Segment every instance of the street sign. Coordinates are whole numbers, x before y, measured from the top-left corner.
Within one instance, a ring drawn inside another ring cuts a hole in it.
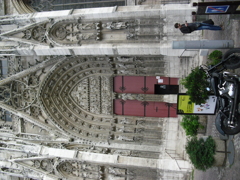
[[[226,13],[229,7],[229,5],[219,5],[221,6],[217,5],[219,6],[207,6],[206,8],[206,12],[204,13]]]
[[[198,12],[192,12],[192,15],[207,15],[212,14],[210,15],[227,14],[240,14],[240,0],[236,1],[231,1],[229,0],[227,1],[228,0],[224,1],[218,2],[220,1],[212,2],[205,2],[193,3],[193,6],[198,6],[197,11]]]
[[[217,97],[212,95],[209,96],[207,100],[203,103],[199,105],[198,105],[194,103],[190,102],[190,96],[186,94],[182,93],[179,93],[177,99],[177,114],[184,114],[201,115],[211,115],[215,114],[216,107],[217,103]]]

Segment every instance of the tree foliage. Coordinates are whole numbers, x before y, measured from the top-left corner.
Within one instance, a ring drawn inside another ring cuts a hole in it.
[[[181,125],[185,131],[187,136],[193,136],[197,135],[197,131],[200,127],[202,130],[203,126],[199,123],[198,119],[199,121],[199,117],[195,115],[184,115],[182,120],[180,124],[181,124]]]
[[[220,62],[221,62],[223,54],[222,52],[218,50],[215,50],[211,53],[210,53],[208,57],[209,61],[207,64],[210,65],[215,65]]]
[[[197,139],[197,137],[195,136],[188,140],[186,147],[186,151],[189,156],[190,159],[195,168],[201,170],[205,171],[207,169],[213,166],[214,161],[214,157],[216,146],[215,142],[210,135],[206,140],[205,142],[203,138]]]
[[[186,92],[190,97],[190,101],[196,104],[200,104],[205,103],[206,99],[208,98],[209,92],[208,90],[207,92],[207,86],[208,88],[209,84],[207,80],[207,76],[205,72],[201,69],[198,67],[197,66],[194,70],[193,68],[191,72],[186,78],[182,79],[181,83],[187,90],[187,92]]]

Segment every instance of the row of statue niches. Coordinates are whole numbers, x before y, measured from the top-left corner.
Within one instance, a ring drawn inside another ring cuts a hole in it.
[[[96,23],[87,23],[83,24],[81,23],[76,25],[77,29],[82,30],[89,30],[94,29],[99,30],[104,28],[113,30],[114,29],[123,29],[127,28],[130,24],[127,22],[111,22],[103,23],[100,22]]]
[[[148,25],[156,26],[162,24],[162,22],[159,18],[157,19],[139,19],[123,21],[118,21],[106,22],[88,23],[81,23],[81,20],[80,22],[77,26],[77,28],[82,30],[93,29],[99,29],[104,28],[114,30],[126,29],[126,28],[140,25],[141,26],[150,26]]]
[[[61,21],[57,22],[51,27],[49,28],[53,29],[57,29],[58,28],[53,26],[62,26],[66,28],[67,30],[72,31],[72,27],[77,28],[74,30],[91,30],[95,29],[98,30],[105,29],[116,30],[125,29],[129,27],[131,27],[142,24],[146,24],[142,21],[142,23],[138,20],[117,21],[105,22],[83,22],[83,21],[79,19],[78,22],[79,23],[70,23],[66,21]]]
[[[77,119],[75,120],[77,124],[81,124],[79,125],[91,128],[96,128],[97,124],[93,124],[90,122],[95,122],[102,123],[107,124],[105,123],[112,124],[129,125],[134,125],[138,127],[155,126],[159,124],[159,122],[158,121],[146,120],[141,120],[137,119],[137,120],[130,118],[116,119],[118,118],[99,118],[95,117],[97,118],[86,118],[85,120],[89,119],[88,120],[90,121],[84,121]],[[87,117],[89,116],[85,116],[83,117]],[[68,124],[67,122],[66,124]],[[99,123],[98,125],[100,125]],[[59,117],[60,119],[60,116]]]
[[[143,120],[128,118],[119,119],[115,118],[107,118],[89,117],[86,113],[85,117],[83,114],[84,120],[83,122],[83,120],[76,117],[74,118],[75,117],[70,118],[73,119],[77,125],[80,125],[89,128],[96,129],[100,129],[98,126],[110,125],[111,123],[111,126],[119,125],[123,125],[117,127],[122,127],[130,125],[131,126],[138,128],[155,127],[161,124],[162,122],[151,120]],[[68,125],[70,124],[62,118],[63,117],[58,114],[56,114],[56,116],[63,124]]]
[[[143,135],[138,132],[136,134],[135,130],[134,132],[127,131],[129,132],[123,132],[119,131],[117,132],[109,130],[111,129],[105,128],[105,133],[99,133],[95,131],[92,130],[94,129],[87,129],[89,130],[83,129],[85,130],[72,127],[75,129],[71,130],[77,133],[82,136],[89,138],[99,138],[105,140],[107,139],[110,140],[124,141],[129,142],[136,142],[145,141],[144,137],[142,136],[146,134],[143,134]],[[153,133],[148,132],[149,135],[148,138],[156,138],[156,136],[149,137]],[[158,134],[161,132],[157,133],[157,131],[156,130],[155,134]],[[128,133],[127,135],[123,134],[121,133]],[[139,129],[143,132],[144,132],[143,129]],[[111,132],[109,135],[108,132]],[[112,134],[115,133],[117,134]]]
[[[113,22],[104,24],[99,23],[81,24],[77,24],[75,29],[73,24],[69,25],[72,26],[70,29],[68,24],[64,27],[65,26],[61,26],[55,29],[54,30],[54,36],[51,36],[51,33],[50,35],[52,40],[54,41],[54,37],[58,39],[59,40],[66,40],[67,42],[71,42],[80,41],[77,43],[81,44],[81,41],[86,40],[96,40],[98,41],[103,39],[103,33],[102,29],[118,30],[125,29],[129,27],[129,24],[126,22]],[[131,33],[127,34],[127,39],[130,39],[134,37],[135,36],[134,33],[135,31],[132,27]]]
[[[85,163],[87,162],[73,161],[67,161],[63,162],[59,162],[59,163],[60,164],[56,165],[56,169],[60,172],[65,172],[68,174],[69,174],[81,177],[94,177],[105,174],[111,174],[121,176],[129,175],[133,175],[135,174],[134,172],[124,168],[112,167],[107,167],[93,164]],[[56,160],[54,159],[43,159],[41,160],[33,160],[33,166],[36,168],[45,170],[49,172],[51,172],[55,169],[53,169],[54,164],[56,164]]]
[[[48,35],[52,38],[55,37],[60,40],[66,39],[65,38],[70,35],[73,36],[77,36],[77,40],[82,40],[92,38],[96,38],[96,40],[100,40],[101,33],[101,29],[107,28],[106,29],[116,30],[125,29],[131,25],[132,25],[132,23],[124,22],[111,22],[103,23],[99,22],[93,23],[68,23],[70,22],[65,23],[64,21],[59,21],[61,22],[56,23],[51,27],[50,28],[50,35]],[[46,42],[47,38],[46,39],[47,24],[43,25],[37,26],[31,29],[24,30],[23,33],[24,34],[22,38],[29,40],[32,39],[42,42]],[[87,29],[90,34],[88,35],[82,35],[84,34]],[[72,41],[73,39],[66,38],[68,39],[66,40]],[[97,30],[97,32],[93,32],[90,30]]]
[[[84,162],[82,163],[76,163],[78,162],[73,163],[67,162],[60,165],[59,164],[59,168],[58,168],[60,172],[63,171],[70,175],[86,178],[95,179],[106,179],[103,177],[109,177],[107,178],[114,177],[128,177],[132,176],[132,177],[136,175],[134,172],[124,168],[101,166],[90,164]]]
[[[144,66],[148,66],[147,65],[152,67],[152,62],[156,63],[163,59],[161,58],[163,57],[157,57],[153,58],[147,57],[144,58],[140,57],[131,57],[123,56],[119,57],[93,57],[79,58],[75,61],[70,61],[69,64],[69,68],[65,63],[63,69],[58,71],[64,71],[62,72],[58,72],[60,77],[61,75],[61,74],[73,66],[81,64],[81,65],[79,68],[80,71],[85,70],[89,68],[108,67],[109,67],[109,62],[111,65],[111,67],[116,67],[120,68],[126,65],[129,65],[134,64],[135,66],[142,67],[141,63],[142,65],[144,62]],[[101,62],[97,62],[96,64],[96,61],[107,61],[108,63],[108,64]],[[89,63],[84,63],[84,62],[88,62]],[[131,68],[132,68],[132,66],[128,67]]]
[[[85,122],[81,123],[83,124],[75,124],[78,125],[74,127],[73,125],[68,123],[64,126],[73,133],[75,133],[83,137],[94,139],[99,138],[97,139],[107,140],[109,144],[112,141],[120,141],[132,143],[137,142],[141,143],[144,142],[154,143],[158,143],[160,142],[153,140],[157,138],[161,138],[161,133],[159,128],[154,128],[159,126],[159,122],[155,123],[155,126],[149,126],[149,129],[145,127],[138,127],[140,128],[134,127],[128,127],[132,125],[121,126],[112,124],[110,125],[112,126],[102,125],[95,125]],[[100,133],[100,131],[104,132],[105,133]]]
[[[121,126],[115,127],[117,126],[106,127],[95,125],[90,125],[87,127],[91,128],[88,130],[91,130],[92,128],[93,131],[98,130],[105,130],[109,131],[109,130],[113,132],[126,133],[135,133],[150,132],[147,129],[143,128],[138,128],[126,126]],[[150,130],[154,131],[153,129]],[[82,126],[85,127],[87,126]]]
[[[70,41],[81,40],[92,39],[101,40],[101,30],[104,29],[114,30],[129,29],[129,34],[127,34],[127,39],[135,38],[136,34],[134,34],[136,25],[150,25],[149,21],[146,22],[142,21],[137,21],[131,20],[133,21],[126,21],[108,22],[104,23],[100,22],[92,23],[72,23],[61,21],[57,23],[54,23],[52,27],[50,27],[50,32],[49,37],[54,39],[54,37],[60,40],[62,40],[66,38],[66,40]],[[42,42],[47,42],[46,33],[47,29],[47,25],[41,25],[30,29],[24,30],[23,33],[24,34],[22,38],[29,40],[32,39]],[[78,39],[72,39],[75,35]],[[156,25],[156,21],[155,23],[151,23],[152,25]],[[95,30],[98,32],[94,32],[90,30]],[[84,31],[89,31],[86,33],[91,33],[89,34],[85,34],[86,32]]]

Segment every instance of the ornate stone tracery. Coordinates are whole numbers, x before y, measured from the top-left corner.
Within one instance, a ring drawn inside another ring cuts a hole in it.
[[[112,74],[114,73],[113,69],[124,61],[127,70],[141,68],[137,64],[141,63],[139,58],[133,57],[110,58],[106,57],[91,58],[81,57],[74,57],[67,60],[56,65],[52,72],[49,73],[48,77],[41,87],[40,97],[45,111],[52,119],[57,126],[65,132],[76,137],[86,139],[93,143],[100,140],[105,142],[116,141],[122,141],[126,143],[135,143],[140,144],[144,142],[151,142],[151,139],[157,134],[148,135],[146,139],[143,134],[149,134],[150,131],[137,126],[138,124],[130,118],[113,118],[113,110],[112,101],[114,97],[113,91]],[[135,126],[137,127],[127,127],[129,126]],[[140,96],[135,98],[141,98]]]
[[[101,180],[104,179],[115,180],[136,179],[146,176],[147,175],[143,175],[147,172],[147,169],[141,169],[141,171],[136,170],[132,168],[126,168],[114,166],[104,165],[91,163],[76,161],[70,161],[66,160],[61,162],[56,166],[56,168],[61,176],[65,178],[69,178],[76,179],[74,178],[93,179],[97,179]]]
[[[46,43],[47,38],[45,34],[46,34],[46,24],[42,24],[44,25],[40,25],[35,27],[31,29],[27,29],[23,31],[24,35],[22,38],[24,38],[28,40],[31,40],[32,39],[42,43]]]
[[[163,19],[156,18],[150,19],[130,19],[107,21],[109,20],[94,21],[90,21],[86,19],[79,17],[74,17],[77,19],[71,18],[69,19],[63,18],[57,21],[50,18],[49,20],[31,24],[20,28],[19,30],[2,34],[1,33],[2,37],[11,38],[15,41],[19,39],[19,42],[30,44],[38,44],[50,46],[52,48],[56,46],[78,46],[84,44],[94,44],[102,42],[100,44],[109,43],[127,43],[129,40],[149,42],[149,40],[153,42],[159,42],[159,40],[163,38]],[[19,36],[21,36],[21,40]],[[114,32],[119,31],[116,33]]]
[[[29,78],[27,78],[28,80],[24,82],[19,80],[12,81],[12,83],[4,86],[1,86],[0,89],[1,94],[0,95],[0,101],[11,105],[17,109],[17,110],[21,110],[29,108],[35,101],[36,103],[37,95],[37,84],[36,86],[32,86],[34,82]],[[34,109],[33,107],[32,110]]]
[[[85,144],[93,145],[96,142],[100,141],[108,144],[112,142],[134,143],[139,144],[160,142],[155,140],[155,137],[159,137],[158,128],[151,129],[151,125],[155,126],[155,122],[151,122],[149,126],[143,129],[141,125],[138,125],[137,121],[130,118],[113,117],[113,109],[112,100],[117,97],[123,96],[129,99],[135,99],[144,98],[141,96],[134,96],[130,94],[117,94],[113,93],[113,74],[116,73],[116,69],[123,69],[125,74],[130,70],[136,71],[151,64],[160,59],[145,58],[145,61],[138,57],[72,57],[55,65],[49,73],[45,75],[44,70],[39,70],[38,72],[32,73],[17,80],[12,81],[12,84],[5,85],[5,90],[8,86],[14,89],[8,91],[12,94],[9,102],[19,111],[23,111],[33,117],[42,117],[44,123],[51,122],[55,124],[59,129],[70,137],[75,137]],[[35,140],[47,139],[45,132],[47,132],[46,127],[41,124],[37,130],[43,134],[42,137],[29,134],[25,131],[26,121],[21,124],[21,131],[17,136],[25,139],[27,138]],[[50,118],[44,120],[43,114],[47,114]],[[45,76],[45,80],[41,83],[42,78],[39,76]],[[37,125],[34,123],[30,124],[33,127]],[[51,135],[50,139],[56,138]],[[159,63],[164,63],[160,61]],[[13,103],[11,102],[13,98]]]
[[[99,141],[104,144],[119,143],[139,145],[144,143],[155,144],[160,142],[155,138],[159,138],[159,134],[156,122],[143,121],[140,124],[140,119],[119,117],[113,117],[112,112],[113,85],[112,78],[115,68],[121,64],[126,67],[126,71],[131,68],[142,68],[136,64],[142,64],[141,60],[137,57],[95,57],[87,58],[73,57],[59,63],[46,75],[44,80],[39,88],[41,72],[31,74],[14,81],[20,89],[14,89],[15,94],[23,94],[24,98],[39,97],[43,104],[39,104],[38,98],[31,105],[19,110],[27,112],[30,116],[37,117],[47,114],[49,118],[47,121],[55,123],[61,131],[65,132],[70,137],[76,137],[80,145],[49,143],[49,147],[54,147],[64,149],[69,149],[80,150],[85,152],[98,153],[110,155],[119,154],[123,156],[158,158],[159,153],[146,153],[132,150],[126,151],[126,150],[102,147],[95,144]],[[26,131],[29,126],[40,132],[44,132],[45,128],[29,122],[25,120],[20,120],[22,128],[16,136],[19,138],[34,141],[53,141],[58,137],[48,136],[43,133],[37,136]],[[63,177],[76,177],[91,178],[102,177],[101,174],[75,171],[65,170],[71,173]],[[35,168],[54,173],[52,166],[48,167],[49,163],[36,161]],[[116,171],[116,174],[110,172],[108,177],[113,179],[120,176]],[[30,94],[35,94],[29,89],[40,89],[40,92],[33,96]],[[86,102],[83,104],[83,97],[86,97]],[[90,108],[94,105],[97,105],[97,108]],[[127,174],[121,176],[123,179]]]
[[[54,44],[65,45],[78,45],[82,43],[82,41],[89,40],[101,40],[101,27],[100,29],[101,24],[99,22],[93,23],[89,22],[83,23],[82,24],[81,19],[77,20],[63,20],[56,22],[49,27],[48,33],[48,37],[50,41]]]
[[[174,17],[171,12],[175,10],[173,6],[140,6],[122,7],[116,6],[114,7],[83,10],[76,9],[53,12],[27,14],[22,16],[8,16],[0,18],[2,46],[1,54],[3,58],[14,57],[7,62],[13,67],[0,83],[0,106],[2,110],[9,113],[13,121],[0,122],[1,140],[6,142],[1,144],[1,173],[11,176],[16,176],[27,179],[103,179],[114,180],[159,179],[158,173],[161,168],[165,169],[169,168],[173,169],[186,170],[184,162],[179,161],[182,155],[182,148],[172,153],[171,159],[165,154],[166,149],[172,152],[178,144],[178,122],[168,118],[139,117],[133,114],[127,114],[117,115],[115,99],[121,99],[123,103],[129,100],[147,102],[156,100],[159,102],[165,99],[175,100],[174,96],[162,95],[151,96],[147,94],[134,94],[135,90],[129,91],[130,87],[125,87],[127,91],[114,91],[123,87],[124,83],[117,84],[115,76],[169,76],[174,77],[180,76],[178,65],[182,64],[168,46],[173,37],[178,37],[177,32],[166,32],[170,27],[170,21]],[[142,110],[137,107],[130,106],[125,112],[130,111],[134,113],[134,109]],[[43,64],[44,55],[48,55],[50,63]],[[49,55],[64,55],[64,57],[55,57]],[[186,4],[181,10],[185,8],[192,10]],[[128,80],[131,88],[131,81],[131,77]],[[20,5],[24,0],[18,0]],[[165,175],[159,177],[169,177]]]
[[[48,111],[54,119],[57,118],[60,126],[65,129],[75,133],[76,136],[82,136],[90,139],[101,138],[98,133],[109,128],[102,126],[102,129],[99,128],[96,132],[91,132],[92,127],[95,127],[94,124],[90,123],[94,118],[94,114],[99,114],[103,112],[100,108],[101,108],[101,96],[100,83],[102,79],[100,75],[102,71],[99,67],[103,67],[105,62],[85,63],[84,64],[84,59],[74,57],[71,60],[60,65],[56,69],[58,75],[54,74],[53,78],[49,78],[48,84],[42,87],[46,90],[42,96],[44,104],[49,107]],[[98,110],[90,108],[90,103],[97,104]],[[76,64],[79,60],[83,63]],[[108,69],[109,75],[112,72]],[[82,77],[81,74],[85,74]],[[107,97],[107,94],[103,96]],[[104,135],[107,132],[103,132]]]

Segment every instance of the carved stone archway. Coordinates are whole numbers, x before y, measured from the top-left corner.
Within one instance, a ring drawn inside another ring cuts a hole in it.
[[[43,109],[57,126],[68,134],[80,138],[91,141],[106,141],[109,135],[109,131],[111,131],[112,109],[112,75],[113,73],[109,66],[108,62],[103,58],[96,58],[74,57],[62,62],[58,63],[55,67],[49,74],[40,88],[40,97]]]
[[[20,14],[24,14],[36,12],[30,5],[29,7],[28,0],[11,0],[12,3],[14,7],[18,12]]]

